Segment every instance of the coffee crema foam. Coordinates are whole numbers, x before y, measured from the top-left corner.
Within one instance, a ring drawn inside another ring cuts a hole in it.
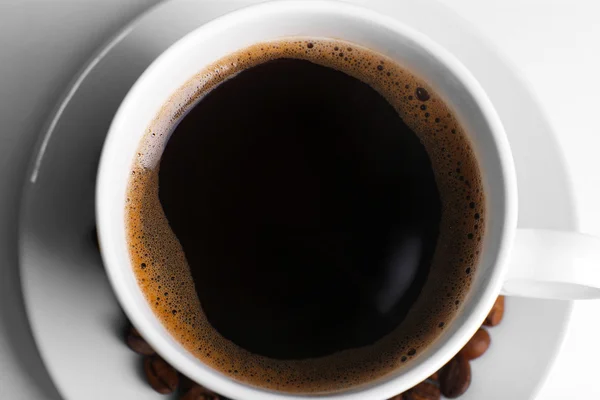
[[[460,308],[469,287],[480,257],[481,242],[485,229],[485,201],[478,164],[466,134],[451,110],[428,84],[389,58],[355,44],[342,41],[317,38],[291,38],[269,42],[259,43],[231,54],[202,70],[179,89],[161,109],[147,130],[132,166],[125,207],[129,251],[137,281],[150,306],[163,325],[178,342],[205,364],[244,383],[279,391],[316,394],[340,391],[378,380],[405,367],[439,336]],[[378,92],[393,106],[404,121],[418,135],[430,158],[442,203],[442,214],[438,239],[427,281],[420,295],[404,320],[390,333],[372,345],[346,350],[319,358],[298,360],[278,360],[251,353],[225,338],[214,329],[203,313],[182,247],[170,227],[158,197],[158,171],[161,154],[176,125],[203,96],[222,82],[251,67],[280,58],[302,59],[341,71],[366,83]]]

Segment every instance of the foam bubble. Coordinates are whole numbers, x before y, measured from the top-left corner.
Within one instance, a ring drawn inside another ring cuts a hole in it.
[[[249,384],[287,392],[324,393],[343,390],[378,379],[407,366],[433,341],[443,332],[460,308],[478,264],[482,236],[485,231],[485,201],[477,161],[463,129],[441,97],[426,82],[393,61],[377,53],[351,43],[317,38],[293,38],[257,44],[227,56],[201,71],[180,88],[161,109],[149,127],[133,163],[125,208],[130,256],[138,282],[151,308],[172,336],[200,360],[217,370]],[[342,71],[367,83],[384,96],[405,122],[418,136],[429,154],[443,205],[439,236],[428,280],[420,296],[403,322],[391,333],[370,346],[343,351],[321,358],[300,360],[277,360],[250,353],[224,338],[211,326],[202,310],[182,247],[170,228],[158,198],[158,167],[162,153],[175,126],[204,95],[221,83],[250,67],[278,58],[303,59]]]

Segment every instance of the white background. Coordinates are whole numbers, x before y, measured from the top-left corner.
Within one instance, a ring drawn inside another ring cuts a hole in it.
[[[31,150],[45,121],[65,87],[89,56],[120,27],[159,0],[0,0],[0,399],[17,400],[58,399],[36,352],[25,316],[19,283],[16,238],[20,192]],[[600,3],[596,0],[441,0],[477,26],[520,70],[530,83],[558,136],[568,164],[580,213],[579,220],[582,232],[600,235]],[[556,364],[538,400],[600,399],[597,365],[600,358],[600,300],[576,303],[567,339]]]

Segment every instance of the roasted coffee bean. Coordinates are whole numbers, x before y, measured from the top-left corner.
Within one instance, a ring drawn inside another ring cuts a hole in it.
[[[440,400],[441,396],[441,392],[437,385],[427,382],[422,382],[411,389],[404,393],[404,400]]]
[[[154,356],[146,356],[144,360],[144,369],[148,382],[153,389],[159,393],[164,394],[169,394],[174,392],[177,388],[179,381],[178,372],[164,360],[155,354]]]
[[[478,358],[486,352],[490,345],[491,339],[489,333],[483,328],[479,328],[475,334],[463,348],[461,352],[468,360],[472,360]]]
[[[471,382],[471,371],[470,364],[466,357],[460,353],[453,358],[441,369],[439,374],[440,378],[440,390],[443,395],[448,398],[456,398],[466,392]]]
[[[210,390],[195,382],[186,376],[180,373],[180,381],[179,386],[180,400],[197,400],[204,399],[211,400],[219,400],[224,399],[218,395]]]
[[[180,374],[180,385],[179,383],[180,399],[183,400],[194,399],[199,399],[220,400],[221,398],[215,393],[188,378],[187,376]]]
[[[493,306],[485,320],[483,324],[484,325],[493,327],[499,324],[502,320],[504,313],[505,304],[505,300],[504,296],[499,296]]]
[[[191,388],[184,393],[180,398],[180,400],[219,400],[222,398],[215,393],[205,388],[197,384]]]
[[[186,376],[182,374],[180,374],[179,381],[179,388],[181,393],[184,393],[196,386],[201,386]]]
[[[437,371],[428,378],[429,380],[436,381],[436,382],[439,381],[439,371]]]
[[[144,340],[136,329],[132,325],[127,334],[126,339],[126,343],[129,348],[135,352],[142,355],[151,355],[155,354],[154,349]]]

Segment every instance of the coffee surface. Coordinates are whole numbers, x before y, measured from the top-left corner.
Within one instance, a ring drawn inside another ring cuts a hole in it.
[[[309,393],[341,390],[380,378],[406,364],[438,337],[460,307],[478,262],[485,212],[478,165],[465,134],[445,103],[425,82],[384,56],[350,43],[319,39],[294,39],[258,44],[228,56],[198,74],[172,96],[147,131],[133,166],[126,205],[128,239],[136,277],[151,307],[171,334],[202,361],[243,382],[278,390]]]
[[[159,198],[170,225],[183,248],[203,311],[212,325],[226,338],[254,353],[281,359],[300,359],[327,355],[342,350],[372,344],[395,328],[402,321],[426,280],[437,238],[441,207],[432,167],[424,147],[394,109],[380,94],[363,82],[344,73],[305,60],[279,59],[247,69],[214,89],[188,113],[172,134],[161,160],[159,176]]]

